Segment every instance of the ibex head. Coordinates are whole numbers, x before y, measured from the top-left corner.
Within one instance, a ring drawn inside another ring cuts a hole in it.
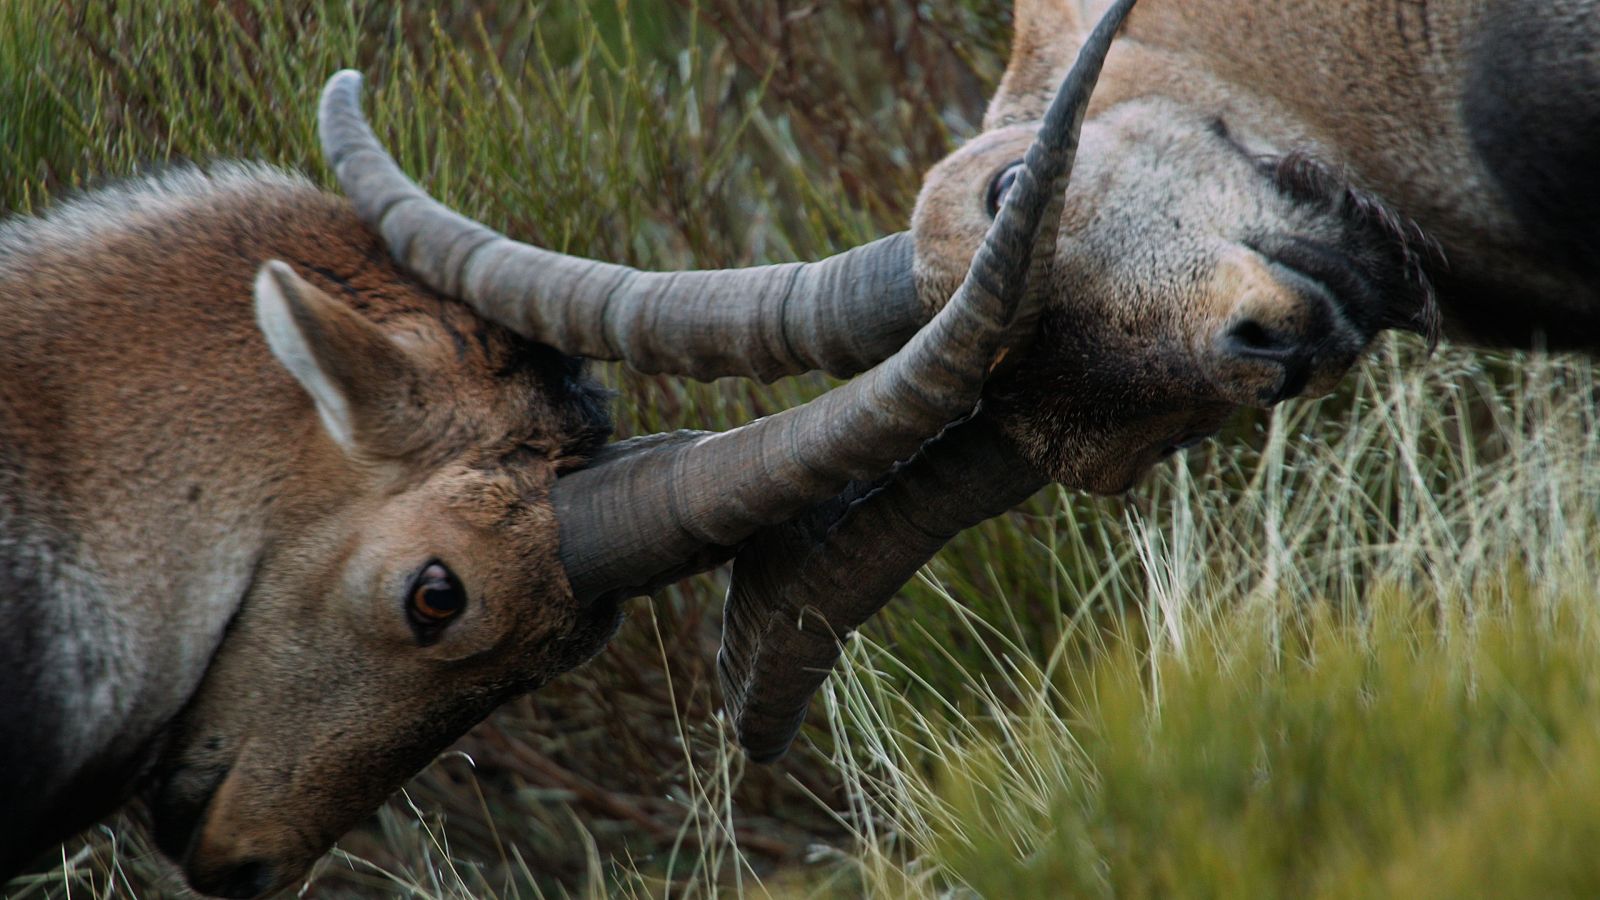
[[[609,430],[592,389],[575,379],[571,361],[484,324],[453,304],[390,318],[382,326],[304,280],[282,262],[269,262],[255,281],[256,316],[273,354],[309,394],[320,425],[280,489],[308,508],[281,510],[286,526],[261,552],[245,597],[195,696],[172,731],[151,801],[159,846],[183,865],[194,888],[223,896],[255,896],[299,876],[329,845],[439,751],[506,698],[539,685],[597,652],[617,625],[617,604],[575,599],[557,557],[558,527],[548,496],[560,469],[581,463]]]
[[[1009,376],[990,388],[990,408],[1032,463],[1059,482],[1106,491],[1122,490],[1160,454],[1209,433],[1237,406],[1268,406],[1297,395],[1327,393],[1380,330],[1397,325],[1433,334],[1438,327],[1429,286],[1416,258],[1428,246],[1415,227],[1293,148],[1270,147],[1252,137],[1251,122],[1272,112],[1252,107],[1250,95],[1218,89],[1212,103],[1182,104],[1159,95],[1156,82],[1174,67],[1142,63],[1137,42],[1118,43],[1083,130],[1080,162],[1067,195],[1037,342]],[[1070,60],[1087,32],[1076,0],[1018,0],[1013,55],[980,135],[929,171],[913,219],[918,290],[931,306],[942,302],[983,234]],[[1135,11],[1128,27],[1137,34],[1142,13]]]

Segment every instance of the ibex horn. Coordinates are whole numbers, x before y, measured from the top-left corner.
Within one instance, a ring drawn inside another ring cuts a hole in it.
[[[952,426],[883,478],[822,505],[797,518],[762,530],[737,552],[726,602],[718,669],[724,700],[739,740],[751,759],[764,763],[781,757],[798,734],[811,697],[827,678],[841,652],[841,641],[884,607],[897,591],[956,534],[1017,506],[1048,482],[1033,470],[987,416],[981,414]]]
[[[514,241],[441,205],[407,179],[366,123],[360,104],[361,74],[348,69],[334,75],[323,90],[318,126],[325,155],[361,219],[382,236],[396,260],[437,291],[465,300],[486,318],[563,352],[595,359],[622,360],[641,371],[708,379],[733,375],[766,380],[817,369],[839,376],[851,376],[887,358],[926,322],[930,312],[919,302],[912,274],[913,247],[909,234],[899,233],[817,262],[705,271],[649,272],[567,255]]]
[[[1122,0],[1102,20],[1080,53],[964,279],[951,301],[895,355],[856,379],[808,403],[724,433],[655,444],[560,478],[551,493],[562,525],[561,558],[578,596],[644,589],[711,547],[735,547],[763,527],[784,521],[840,491],[851,480],[874,476],[913,454],[922,442],[974,408],[988,372],[1009,340],[1026,340],[1014,327],[1033,320],[1042,293],[1038,283],[1055,252],[1057,222],[1060,210],[1090,94],[1115,32],[1133,3]]]
[[[838,660],[841,639],[879,611],[902,585],[955,534],[1020,503],[1045,483],[982,412],[952,427],[924,446],[915,458],[853,496],[826,503],[793,520],[765,529],[738,552],[724,612],[724,633],[717,666],[726,704],[740,741],[753,760],[770,761],[784,754],[799,731],[810,699]],[[1056,146],[1064,134],[1070,147],[1103,59],[1133,0],[1123,0],[1105,15],[1084,47],[1050,109],[1035,145]],[[1039,235],[1041,249],[1053,245],[1063,185]],[[1029,293],[1039,290],[1045,279],[1032,278]],[[1030,296],[1023,308],[1037,308],[1038,300]]]

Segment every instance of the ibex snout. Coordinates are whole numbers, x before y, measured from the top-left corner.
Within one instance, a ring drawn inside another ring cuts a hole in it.
[[[1221,397],[1238,405],[1266,407],[1300,395],[1317,395],[1331,391],[1371,339],[1352,326],[1340,312],[1333,294],[1323,285],[1282,266],[1251,255],[1241,254],[1225,259],[1219,267],[1220,296],[1233,299],[1231,308],[1225,306],[1214,327],[1201,338],[1200,362]]]
[[[250,809],[241,809],[241,801],[249,791],[238,765],[227,766],[220,778],[214,773],[214,763],[180,770],[153,799],[156,843],[166,855],[179,863],[190,886],[204,895],[229,898],[255,898],[285,887],[305,870],[307,861],[321,854],[321,847],[306,846],[301,829],[285,827]]]
[[[243,861],[227,863],[222,867],[211,870],[200,870],[190,869],[187,877],[191,886],[202,893],[222,898],[253,898],[266,894],[278,885],[279,871],[272,863],[262,860],[248,859]]]
[[[300,874],[304,868],[302,861],[297,859],[292,866],[262,853],[257,853],[238,846],[207,846],[199,845],[184,866],[185,877],[191,887],[202,894],[226,898],[253,898],[263,896],[285,885],[287,879]]]

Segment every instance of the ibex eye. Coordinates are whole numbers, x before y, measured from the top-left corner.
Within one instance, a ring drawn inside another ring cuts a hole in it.
[[[466,605],[465,593],[458,580],[446,565],[436,560],[423,567],[415,577],[409,592],[407,613],[414,626],[426,630],[439,628],[460,614]]]
[[[1017,160],[999,171],[991,181],[986,194],[986,206],[987,212],[990,217],[997,215],[1001,205],[1017,178],[1023,167],[1023,160]]]

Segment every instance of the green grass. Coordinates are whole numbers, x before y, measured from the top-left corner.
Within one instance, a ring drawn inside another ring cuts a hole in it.
[[[1585,852],[1600,824],[1596,586],[1600,479],[1593,368],[1586,360],[1486,356],[1448,347],[1430,359],[1400,339],[1386,344],[1335,397],[1240,420],[1223,439],[1165,467],[1127,498],[1096,500],[1053,489],[953,542],[851,648],[794,753],[775,768],[746,764],[719,717],[713,665],[723,575],[698,577],[636,607],[616,645],[593,664],[498,712],[319,864],[308,896],[518,897],[563,896],[1096,895],[1593,895],[1597,868]],[[296,167],[329,185],[311,120],[321,81],[341,66],[365,70],[376,128],[407,169],[443,200],[517,236],[574,252],[654,267],[718,266],[815,257],[903,226],[922,171],[973,128],[1005,55],[1004,1],[974,0],[945,7],[861,0],[802,7],[701,0],[580,4],[397,4],[0,0],[0,212],[37,210],[55,196],[175,160],[248,157]],[[822,380],[688,385],[605,367],[624,432],[732,425],[814,395]],[[164,896],[175,890],[128,819],[63,848],[61,867],[9,885],[10,896]]]
[[[1007,738],[968,741],[940,767],[930,855],[944,863],[946,877],[989,897],[1032,896],[1051,884],[1074,896],[1461,896],[1483,891],[1503,896],[1594,896],[1600,877],[1586,844],[1596,830],[1594,764],[1600,751],[1600,671],[1593,631],[1580,627],[1582,600],[1547,607],[1527,593],[1504,598],[1443,638],[1436,616],[1421,614],[1410,594],[1379,592],[1362,623],[1339,622],[1320,609],[1286,623],[1273,609],[1234,609],[1195,637],[1182,655],[1150,660],[1144,641],[1119,641],[1061,685],[1061,699],[1039,697],[1028,714],[1004,720]],[[1037,707],[1051,704],[1059,715],[1042,717]]]
[[[1585,844],[1596,824],[1591,767],[1599,736],[1596,589],[1600,579],[1593,371],[1587,362],[1535,357],[1493,361],[1449,347],[1427,363],[1391,344],[1335,399],[1289,406],[1250,447],[1220,445],[1161,474],[1132,497],[1120,516],[1052,543],[1067,609],[1080,611],[1051,632],[1053,614],[1021,623],[948,586],[943,556],[916,590],[928,605],[854,647],[852,672],[833,681],[827,707],[846,744],[836,757],[864,822],[852,889],[880,896],[939,895],[960,887],[988,897],[1067,895],[1162,896],[1590,896],[1600,872]],[[1052,511],[1060,533],[1088,522],[1068,497]],[[1045,585],[1012,596],[1011,611],[1028,610]],[[1097,574],[1093,580],[1068,577],[1078,562]]]

